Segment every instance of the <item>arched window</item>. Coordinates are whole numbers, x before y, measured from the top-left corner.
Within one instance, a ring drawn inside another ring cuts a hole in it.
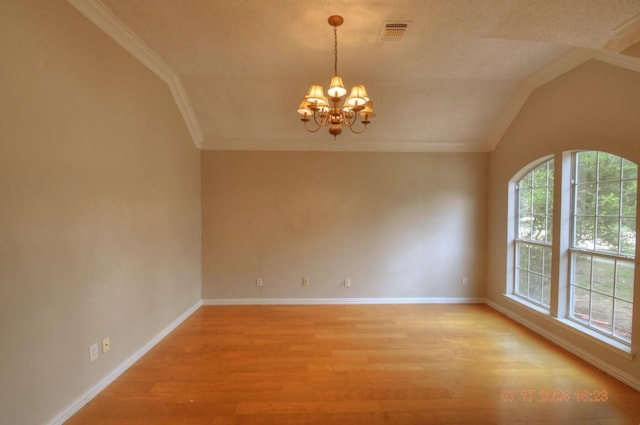
[[[554,160],[552,159],[539,165],[524,175],[516,184],[516,216],[515,263],[514,294],[548,310],[550,299],[553,205]]]
[[[589,151],[575,153],[572,187],[573,205],[571,217],[572,224],[570,256],[570,278],[569,317],[583,325],[617,339],[627,342],[631,342],[631,333],[636,231],[637,164],[609,153]]]
[[[606,152],[582,151],[564,154],[562,161],[548,160],[521,171],[513,186],[515,203],[512,216],[515,224],[511,256],[513,260],[513,281],[508,283],[510,294],[525,305],[547,313],[582,331],[613,345],[631,347],[636,241],[636,225],[638,165],[626,159]],[[565,176],[556,184],[560,191],[555,198],[563,208],[554,208],[554,175]],[[559,263],[554,275],[551,268],[554,261]],[[565,240],[558,248],[554,240]],[[559,223],[554,232],[552,223]]]

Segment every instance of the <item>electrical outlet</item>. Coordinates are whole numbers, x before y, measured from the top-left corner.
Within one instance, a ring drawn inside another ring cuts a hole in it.
[[[348,288],[351,287],[351,279],[347,278],[344,281],[344,287]]]
[[[309,278],[307,277],[303,277],[302,281],[302,285],[305,286],[309,286],[310,282],[309,283]]]
[[[465,275],[462,279],[462,284],[463,286],[467,286],[468,284],[468,279]]]
[[[106,336],[108,337],[103,338],[102,341],[102,353],[105,353],[109,351],[110,349],[110,337]]]
[[[90,357],[90,362],[93,362],[98,359],[99,353],[98,349],[98,345],[99,344],[95,343],[89,347]]]
[[[263,279],[260,277],[259,276],[256,280],[256,286],[261,287],[263,286]]]

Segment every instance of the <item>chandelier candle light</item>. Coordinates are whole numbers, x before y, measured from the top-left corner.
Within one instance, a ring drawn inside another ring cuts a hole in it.
[[[352,87],[350,95],[346,99],[343,105],[341,105],[342,98],[347,92],[337,71],[337,29],[344,21],[341,16],[335,15],[328,18],[328,23],[334,27],[334,75],[331,80],[328,91],[329,99],[324,95],[323,88],[320,84],[313,83],[296,111],[303,116],[300,120],[304,122],[305,129],[310,132],[317,132],[321,127],[328,126],[329,133],[333,135],[335,140],[337,135],[341,134],[343,125],[347,127],[354,133],[359,134],[364,132],[371,118],[375,117],[372,102],[368,96],[364,85],[356,85]],[[359,131],[352,127],[360,117],[363,125]],[[309,128],[307,123],[311,121],[312,116],[316,128]]]

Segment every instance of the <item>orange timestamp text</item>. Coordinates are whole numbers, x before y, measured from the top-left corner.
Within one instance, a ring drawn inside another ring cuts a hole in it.
[[[501,391],[500,396],[500,400],[504,402],[549,402],[553,403],[568,402],[607,402],[609,398],[607,390],[589,390],[585,389],[581,390],[538,390],[530,389],[524,390],[506,389]]]

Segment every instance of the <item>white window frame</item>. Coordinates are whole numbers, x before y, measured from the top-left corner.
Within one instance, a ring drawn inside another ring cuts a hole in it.
[[[574,209],[573,184],[575,160],[575,152],[568,151],[561,153],[542,157],[521,168],[510,180],[507,212],[508,216],[508,227],[507,236],[509,243],[509,250],[506,260],[506,290],[504,295],[511,300],[533,311],[577,336],[588,339],[600,346],[629,359],[634,358],[632,343],[592,329],[577,321],[570,318],[571,310],[571,294],[572,252],[578,252],[573,246],[574,228],[572,218]],[[518,235],[519,188],[518,184],[525,175],[550,159],[554,159],[554,194],[552,250],[551,291],[550,308],[544,307],[516,294]],[[632,303],[632,321],[636,314],[640,314],[640,303]],[[635,284],[633,298],[637,301],[639,288]],[[637,283],[639,269],[635,267],[633,281]],[[623,256],[624,260],[635,261],[635,256]],[[639,330],[634,328],[632,332],[637,336]],[[640,165],[622,156],[624,160]],[[636,232],[639,227],[636,217]],[[640,181],[640,175],[635,177]]]
[[[616,285],[619,263],[635,266],[635,256],[621,253],[620,242],[618,244],[618,252],[598,250],[597,234],[599,213],[596,200],[596,208],[592,216],[581,213],[580,217],[592,217],[594,224],[594,246],[590,249],[576,246],[577,198],[578,183],[577,178],[577,157],[580,152],[573,152],[571,158],[571,180],[570,245],[568,250],[569,256],[569,271],[566,318],[580,326],[628,346],[631,346],[631,336],[628,340],[616,334],[616,303],[630,303],[633,310],[633,294],[631,300],[622,298],[616,293]],[[611,294],[600,291],[594,288],[594,274],[593,269],[595,261],[605,261],[613,263],[612,288]],[[611,330],[606,330],[604,326],[598,326],[598,320],[593,313],[593,300],[594,296],[610,298],[612,303],[611,314],[609,318]],[[587,256],[591,258],[590,265],[589,289],[577,284],[575,275],[576,265],[576,259],[580,256]],[[586,319],[578,317],[574,310],[574,294],[577,289],[589,293],[589,313]],[[615,180],[600,180],[599,157],[604,152],[596,150],[596,180],[592,182],[595,186],[596,199],[599,191],[599,184],[604,183],[618,183],[621,187],[620,192],[625,181],[631,181],[621,176]],[[622,213],[622,205],[620,205],[618,217],[612,217],[617,219],[619,224],[618,237],[620,241],[621,223],[623,218],[636,220],[636,217],[625,217]],[[622,160],[626,158],[611,154]]]
[[[520,226],[520,218],[521,182],[528,175],[532,173],[542,165],[552,162],[551,169],[555,166],[553,157],[547,157],[542,160],[528,166],[522,171],[514,184],[515,195],[514,198],[515,203],[514,207],[515,217],[514,223],[515,227],[514,234],[513,271],[513,286],[511,292],[512,295],[536,306],[546,312],[550,311],[551,294],[549,288],[549,294],[546,298],[544,294],[545,280],[546,279],[550,288],[551,284],[551,264],[549,264],[548,272],[545,274],[545,264],[544,259],[546,255],[542,253],[543,262],[540,271],[532,269],[531,264],[531,260],[527,261],[527,269],[521,267],[521,256],[522,248],[526,248],[526,251],[530,253],[532,249],[540,249],[549,253],[548,258],[552,263],[552,239],[545,237],[546,240],[530,239],[521,237]],[[531,293],[532,278],[539,279],[540,284],[541,301],[530,295]],[[550,187],[553,194],[553,181],[551,185],[547,184],[547,201],[545,207],[545,217],[553,218],[549,212],[550,206],[553,202],[553,196],[549,199],[548,193]],[[526,273],[527,287],[528,295],[525,296],[519,289],[520,282],[523,272]],[[549,299],[549,303],[545,304],[545,298]],[[553,230],[545,226],[546,230]],[[533,186],[530,190],[534,190]]]

